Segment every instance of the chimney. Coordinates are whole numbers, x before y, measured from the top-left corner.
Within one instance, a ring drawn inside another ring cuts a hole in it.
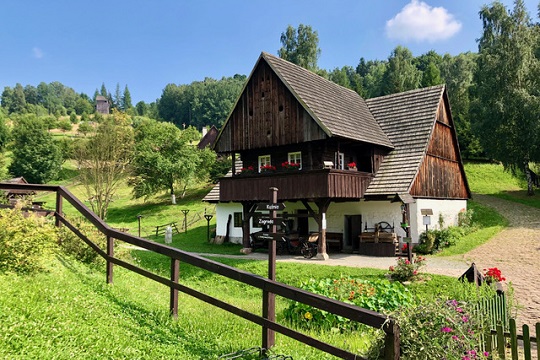
[[[208,131],[206,126],[205,125],[202,129],[202,135],[203,137],[207,134],[207,130]]]

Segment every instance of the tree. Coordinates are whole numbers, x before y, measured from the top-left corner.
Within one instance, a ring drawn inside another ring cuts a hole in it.
[[[9,129],[6,125],[5,118],[2,112],[0,112],[0,153],[4,151],[7,145],[10,136]]]
[[[421,77],[421,73],[413,63],[414,58],[410,50],[401,46],[397,46],[388,59],[388,66],[383,78],[383,91],[384,95],[397,93],[409,90],[416,89],[420,86]]]
[[[148,105],[143,101],[139,101],[135,106],[137,115],[142,116],[146,116],[148,112]]]
[[[133,151],[133,132],[131,127],[123,116],[114,110],[113,115],[98,126],[95,135],[83,142],[76,151],[76,156],[80,170],[79,178],[84,187],[92,209],[100,218],[106,219],[108,208],[117,190],[120,183],[126,176]]]
[[[130,92],[127,85],[126,84],[123,94],[121,104],[121,108],[123,111],[127,111],[131,109],[133,107]]]
[[[317,70],[317,62],[321,52],[320,48],[318,46],[319,40],[317,31],[312,30],[311,26],[300,24],[297,29],[290,25],[287,27],[286,31],[281,34],[280,41],[282,45],[278,52],[279,57],[312,71]]]
[[[12,132],[13,144],[12,143],[13,161],[9,167],[9,172],[15,176],[22,176],[31,183],[45,183],[50,181],[56,179],[61,168],[62,158],[59,150],[52,136],[47,130],[42,121],[38,120],[35,115],[26,115],[18,119],[17,123]]]
[[[80,123],[78,128],[78,132],[82,133],[85,136],[90,132],[94,129],[93,128],[88,122],[89,121],[84,121]]]
[[[440,65],[442,79],[447,86],[452,112],[462,156],[465,158],[479,157],[483,155],[483,151],[480,145],[478,138],[473,132],[471,127],[470,108],[471,99],[470,92],[473,86],[473,76],[476,66],[476,54],[469,52],[453,56],[449,54],[445,54]]]
[[[540,161],[540,123],[537,118],[540,111],[540,95],[539,91],[540,63],[536,54],[539,44],[538,27],[532,25],[523,1],[515,0],[513,11],[508,11],[502,3],[498,2],[482,7],[480,14],[483,24],[483,32],[479,42],[479,52],[475,77],[476,86],[475,91],[477,97],[473,105],[473,117],[477,121],[474,125],[482,145],[487,155],[499,161],[508,169],[514,172],[521,169],[525,173],[528,185],[527,195],[533,195],[533,187],[529,163]]]
[[[118,109],[123,110],[121,106],[122,100],[122,98],[120,89],[120,85],[121,84],[117,83],[112,104],[113,107]]]
[[[199,134],[192,126],[182,131],[170,123],[164,123],[146,119],[135,130],[135,141],[136,145],[133,163],[133,176],[130,180],[130,184],[133,185],[133,194],[135,198],[147,197],[162,191],[167,191],[173,196],[180,190],[182,198],[185,194],[187,187],[194,182],[208,177],[209,167],[216,155],[210,150],[200,150],[190,142],[199,138]]]

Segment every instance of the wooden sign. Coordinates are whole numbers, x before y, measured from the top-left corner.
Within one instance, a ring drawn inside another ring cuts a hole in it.
[[[265,226],[275,225],[279,225],[283,222],[283,218],[271,218],[259,217],[257,220],[258,225]]]
[[[257,204],[257,210],[276,211],[277,211],[285,209],[285,204],[283,203],[261,203]]]
[[[283,236],[285,235],[282,233],[259,233],[261,234],[257,234],[257,238],[261,240],[269,240],[269,241],[273,240],[277,240],[281,239],[282,235]]]

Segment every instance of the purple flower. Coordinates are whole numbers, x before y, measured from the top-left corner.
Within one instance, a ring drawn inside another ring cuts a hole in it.
[[[483,354],[486,358],[487,357],[489,356],[489,352],[488,351],[484,351]]]
[[[463,309],[459,307],[457,307],[456,310],[457,312],[462,313],[463,311]]]
[[[462,319],[462,321],[466,323],[467,321],[468,323],[468,319],[469,320],[467,316],[463,316]]]
[[[471,358],[470,357],[465,355],[465,356],[462,357],[462,360],[471,360]]]
[[[452,339],[457,341],[459,338],[458,336],[454,335],[453,334]]]
[[[452,328],[448,327],[444,327],[440,330],[445,333],[449,333],[453,331]]]
[[[454,300],[449,300],[445,303],[447,303],[447,305],[456,307],[458,304],[457,300],[453,299]]]

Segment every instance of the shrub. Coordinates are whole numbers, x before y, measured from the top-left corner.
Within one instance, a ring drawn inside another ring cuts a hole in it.
[[[414,297],[402,284],[385,280],[375,280],[371,281],[346,277],[338,279],[332,279],[328,278],[317,281],[313,279],[301,284],[300,288],[315,293],[340,301],[378,312],[390,312],[404,306],[408,306],[413,303]],[[283,312],[284,317],[293,324],[300,327],[309,328],[343,330],[359,329],[359,324],[338,316],[298,302],[292,302]]]
[[[393,280],[401,282],[406,281],[412,281],[416,279],[419,274],[419,270],[425,263],[426,259],[421,256],[416,256],[412,262],[407,259],[403,258],[398,258],[396,266],[390,266],[390,276]]]
[[[46,264],[51,258],[55,248],[56,231],[53,225],[46,218],[41,218],[31,215],[25,217],[19,208],[11,210],[0,210],[0,273],[11,272],[21,274],[28,274],[43,270]]]
[[[96,262],[102,258],[92,248],[70,230],[65,227],[61,227],[58,231],[58,243],[62,251],[80,261],[88,264]],[[95,244],[99,246],[102,249],[106,249],[106,237],[98,231],[93,225],[79,218],[74,220],[70,218],[70,222],[77,228]]]
[[[474,310],[471,304],[454,300],[447,300],[439,299],[433,302],[427,302],[414,307],[402,307],[392,314],[400,326],[401,341],[400,345],[401,359],[444,359],[451,360],[474,359],[486,359],[489,354],[480,351],[480,335],[485,325],[483,321],[473,316]],[[384,343],[382,339],[378,339],[372,349],[370,358],[379,358]]]

